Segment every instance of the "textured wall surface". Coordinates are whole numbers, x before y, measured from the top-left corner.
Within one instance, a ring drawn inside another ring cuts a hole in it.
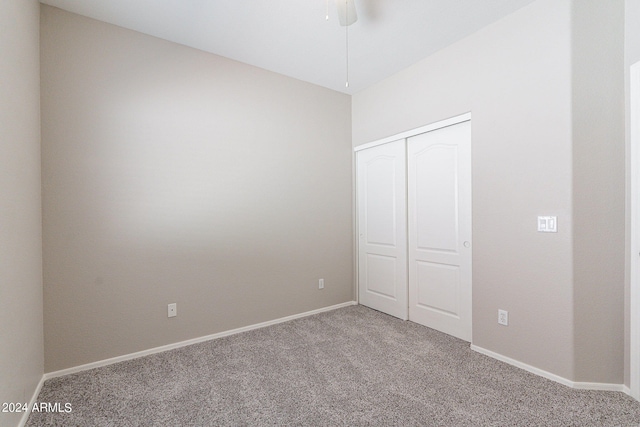
[[[614,0],[603,2],[595,0],[572,1],[572,50],[573,186],[573,218],[575,365],[574,380],[579,381],[621,384],[623,380],[624,342],[625,186],[624,84],[624,0]]]
[[[42,86],[45,366],[48,372],[245,326],[352,300],[351,143],[351,97],[230,60],[49,7],[42,6]],[[167,304],[176,302],[179,316],[167,319]],[[325,278],[325,290],[318,290],[318,278]]]
[[[43,373],[42,279],[41,195],[40,148],[39,49],[39,3],[35,0],[3,0],[0,5],[0,326],[0,402],[29,402]],[[21,414],[0,412],[0,426],[15,426],[19,421]]]

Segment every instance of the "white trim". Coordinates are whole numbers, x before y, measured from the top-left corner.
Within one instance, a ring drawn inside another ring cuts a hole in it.
[[[31,398],[26,412],[24,412],[22,417],[19,423],[18,422],[18,427],[24,427],[28,420],[31,410],[36,402],[44,383],[45,379],[44,374],[38,384]]]
[[[472,350],[519,368],[574,389],[594,390],[605,391],[613,391],[624,392],[624,384],[595,383],[589,382],[575,382],[562,377],[527,364],[472,344],[471,347]]]
[[[631,221],[630,238],[630,323],[629,327],[630,337],[630,382],[629,387],[631,396],[640,401],[640,267],[639,263],[640,245],[640,199],[640,75],[640,61],[630,67],[630,176]]]
[[[471,112],[460,115],[436,122],[431,124],[407,131],[388,137],[358,146],[354,148],[354,151],[360,151],[369,148],[403,139],[445,127],[471,120]]]
[[[273,320],[205,336],[145,350],[120,356],[65,369],[44,374],[43,380],[59,377],[109,365],[124,361],[138,358],[190,345],[249,331],[309,316],[357,304],[354,300],[306,312],[288,316]]]

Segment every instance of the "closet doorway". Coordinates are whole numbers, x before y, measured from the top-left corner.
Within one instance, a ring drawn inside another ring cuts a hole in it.
[[[471,314],[472,297],[471,198],[471,136],[470,115],[466,114],[363,146],[357,147],[357,171],[358,295],[360,303],[391,315],[416,322],[471,342],[472,323]]]

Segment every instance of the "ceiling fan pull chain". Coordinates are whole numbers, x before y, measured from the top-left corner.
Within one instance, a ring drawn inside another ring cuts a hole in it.
[[[346,34],[346,82],[345,87],[348,88],[349,86],[349,45],[348,30],[349,26],[348,24],[345,26]],[[346,20],[347,24],[349,21],[348,8],[348,0],[345,0],[345,8]]]

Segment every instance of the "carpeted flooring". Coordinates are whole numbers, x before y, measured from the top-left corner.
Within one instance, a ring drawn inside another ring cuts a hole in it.
[[[46,381],[38,398],[39,402],[71,403],[70,413],[32,413],[27,426],[364,426],[638,426],[640,422],[640,404],[622,393],[574,390],[472,351],[467,343],[411,322],[405,322],[361,306],[353,306],[277,325]]]

